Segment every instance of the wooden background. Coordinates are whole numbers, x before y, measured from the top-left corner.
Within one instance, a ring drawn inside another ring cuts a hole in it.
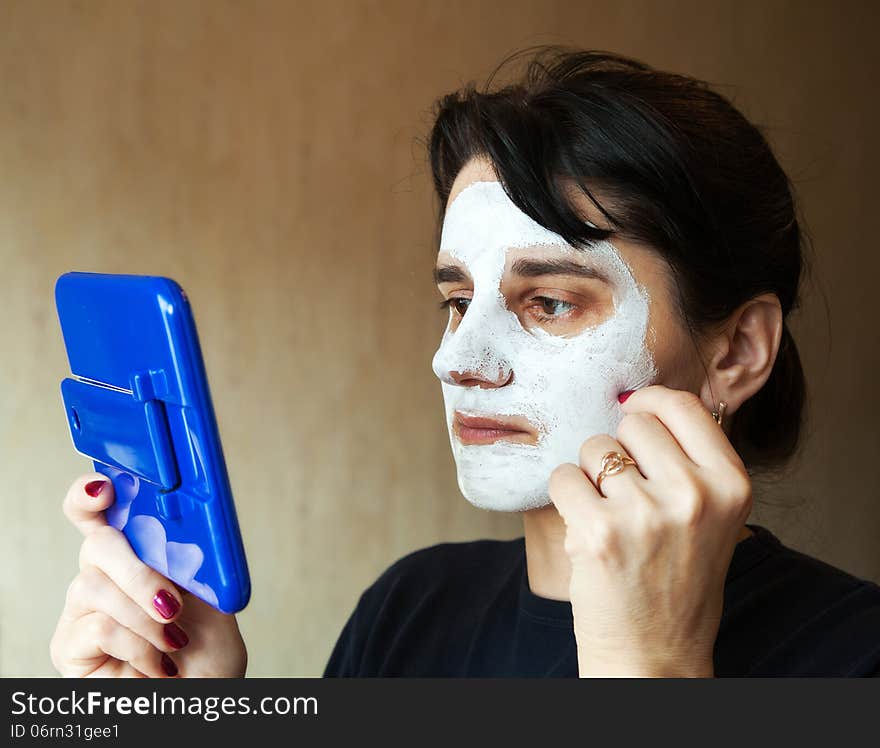
[[[751,521],[766,524],[791,545],[880,582],[880,491],[876,480],[878,401],[876,190],[878,147],[876,5],[851,2],[684,1],[284,2],[128,2],[0,1],[0,265],[3,271],[0,334],[0,675],[52,675],[47,646],[76,564],[79,538],[59,509],[67,485],[90,464],[72,451],[57,385],[68,370],[51,294],[56,276],[68,270],[167,274],[187,288],[195,310],[254,583],[253,601],[241,617],[253,675],[318,675],[360,592],[400,555],[439,541],[521,535],[520,517],[475,510],[459,495],[444,425],[440,389],[429,365],[444,323],[431,277],[434,204],[423,146],[434,98],[472,79],[480,82],[504,55],[526,45],[552,42],[613,50],[712,81],[768,132],[797,187],[816,250],[814,286],[795,325],[813,396],[811,428],[802,457],[784,479],[762,488]]]

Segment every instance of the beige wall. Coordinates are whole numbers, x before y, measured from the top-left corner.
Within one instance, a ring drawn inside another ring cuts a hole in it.
[[[750,117],[768,125],[784,165],[796,180],[817,249],[816,270],[831,306],[832,349],[820,296],[812,294],[796,327],[814,399],[810,439],[792,476],[762,494],[782,508],[758,505],[750,521],[765,523],[787,542],[856,573],[880,581],[880,494],[875,473],[878,444],[876,289],[880,268],[875,238],[878,108],[875,100],[878,14],[868,3],[810,2],[355,2],[4,2],[0,24],[0,258],[4,317],[0,329],[0,564],[0,674],[52,674],[47,647],[76,559],[79,538],[62,516],[59,504],[69,482],[90,465],[71,449],[57,387],[67,368],[51,292],[56,276],[71,269],[172,275],[187,289],[194,305],[254,582],[253,601],[241,617],[254,675],[318,675],[362,588],[402,554],[437,541],[520,535],[519,517],[478,512],[458,495],[431,358],[444,323],[431,282],[433,202],[425,158],[416,138],[425,135],[432,99],[470,79],[481,79],[504,54],[529,43],[558,42],[611,49],[720,83]]]

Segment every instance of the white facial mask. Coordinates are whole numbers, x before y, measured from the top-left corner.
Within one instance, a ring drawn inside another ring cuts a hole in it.
[[[597,242],[592,249],[578,250],[519,210],[496,181],[476,181],[461,191],[447,210],[443,224],[440,252],[447,252],[464,265],[473,280],[473,298],[454,332],[448,324],[431,366],[441,381],[451,445],[457,468],[459,487],[466,499],[479,508],[502,511],[522,511],[550,504],[547,481],[554,468],[565,461],[577,464],[582,441],[598,433],[614,434],[622,416],[617,397],[619,392],[652,383],[657,373],[645,343],[648,321],[648,298],[615,248],[607,241]],[[615,311],[605,321],[572,337],[559,337],[539,328],[525,329],[516,314],[508,309],[500,288],[508,249],[544,245],[572,255],[572,259],[589,263],[610,279]],[[490,444],[464,445],[453,433],[454,411],[473,416],[522,416],[538,429],[537,445],[500,441]],[[450,371],[508,384],[498,387],[456,386]]]

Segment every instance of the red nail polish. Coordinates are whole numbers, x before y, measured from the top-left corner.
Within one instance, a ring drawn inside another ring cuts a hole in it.
[[[164,637],[167,643],[176,649],[179,649],[187,645],[189,641],[188,637],[184,631],[175,623],[164,624]]]
[[[176,598],[167,591],[163,589],[157,592],[152,601],[155,608],[164,618],[169,619],[173,617],[178,612],[180,605]]]
[[[161,664],[163,671],[170,677],[175,677],[178,673],[178,669],[173,660],[169,657],[167,653],[163,653],[161,660]]]
[[[634,391],[635,390],[627,390],[622,392],[618,396],[618,401],[622,404],[627,400]]]
[[[87,483],[84,487],[85,492],[91,497],[97,497],[102,491],[107,484],[107,480],[97,480]]]

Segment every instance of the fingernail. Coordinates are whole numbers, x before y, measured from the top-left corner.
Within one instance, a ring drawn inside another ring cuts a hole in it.
[[[161,660],[161,664],[163,671],[170,677],[175,677],[178,673],[178,669],[173,660],[169,657],[167,653],[163,653]]]
[[[163,589],[157,592],[152,601],[155,608],[163,617],[167,619],[171,618],[179,611],[180,605],[176,598],[167,591]]]
[[[184,631],[175,623],[164,624],[164,637],[168,644],[176,649],[179,649],[187,645],[189,641],[188,637]]]
[[[84,486],[84,489],[87,494],[92,497],[97,497],[102,491],[107,484],[107,480],[96,480],[88,483]]]
[[[622,404],[627,400],[634,391],[635,390],[627,390],[622,392],[618,396],[618,401]]]

